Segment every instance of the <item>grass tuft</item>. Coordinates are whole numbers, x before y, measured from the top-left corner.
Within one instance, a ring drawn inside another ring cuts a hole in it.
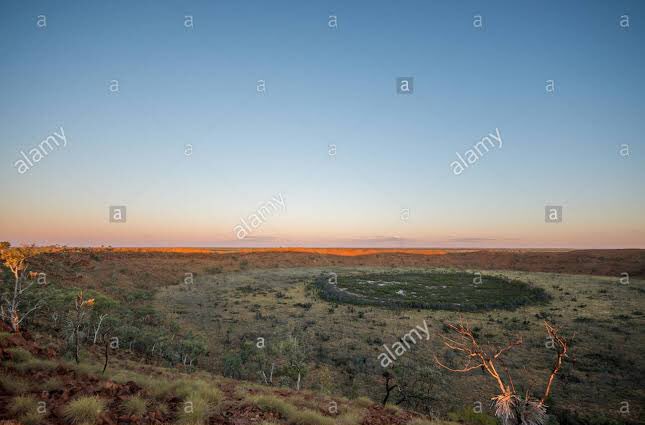
[[[372,400],[367,397],[362,396],[357,398],[352,403],[359,407],[366,408],[371,407],[374,403]]]
[[[180,403],[179,407],[178,418],[176,424],[179,425],[204,425],[213,412],[213,407],[208,401],[202,398],[196,393],[194,393],[184,399],[183,403]]]
[[[33,396],[20,396],[12,398],[7,407],[8,412],[19,421],[22,425],[37,425],[42,421],[43,415],[38,412],[38,402]]]
[[[33,396],[18,396],[13,398],[10,402],[8,406],[8,410],[11,414],[16,416],[23,415],[28,413],[37,411],[38,406],[37,401]]]
[[[364,416],[362,413],[355,411],[349,411],[335,418],[336,425],[359,425],[362,423]]]
[[[63,383],[61,379],[57,377],[51,377],[41,385],[38,388],[43,391],[53,391],[64,388],[63,387]]]
[[[248,400],[257,406],[261,409],[265,411],[271,411],[278,414],[284,418],[289,418],[297,409],[296,407],[284,401],[282,398],[270,395],[263,396],[255,397],[250,397]]]
[[[63,416],[71,423],[75,425],[92,425],[96,424],[101,414],[105,408],[105,402],[97,397],[95,396],[86,396],[75,399],[63,408]]]
[[[132,416],[132,415],[142,417],[147,411],[148,404],[147,401],[139,396],[132,396],[121,403],[120,407],[123,412],[127,415]]]
[[[12,367],[17,371],[23,373],[31,371],[37,371],[41,370],[43,371],[56,369],[57,363],[53,361],[35,358],[31,358],[24,361],[18,362],[13,362]]]
[[[301,410],[296,410],[291,416],[287,418],[289,424],[294,425],[334,425],[335,421],[331,418],[324,416],[317,412],[306,409]]]
[[[213,385],[201,380],[182,380],[177,383],[173,390],[174,394],[180,398],[185,399],[189,397],[194,397],[196,396],[212,404],[217,404],[222,400],[222,395],[218,388]]]
[[[17,376],[9,375],[0,376],[0,389],[4,390],[6,393],[13,394],[20,394],[28,392],[30,390],[30,386],[28,382]]]
[[[33,359],[33,358],[32,354],[28,351],[22,348],[18,347],[13,347],[15,348],[10,348],[5,351],[10,352],[12,360],[16,363],[21,363],[26,362]]]
[[[271,411],[278,414],[283,418],[291,425],[334,425],[334,420],[319,413],[308,409],[299,409],[295,406],[288,403],[279,397],[269,395],[264,396],[250,397],[248,400],[260,408],[265,411]]]

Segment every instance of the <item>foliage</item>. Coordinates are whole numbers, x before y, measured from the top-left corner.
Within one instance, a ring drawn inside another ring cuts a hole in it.
[[[30,386],[28,382],[21,378],[17,376],[7,375],[2,375],[0,378],[0,389],[7,393],[12,394],[20,394],[28,392],[30,390]]]
[[[483,412],[476,412],[471,408],[465,406],[463,410],[449,413],[448,416],[450,420],[462,423],[466,425],[498,425],[496,418]]]
[[[494,309],[514,309],[522,306],[549,301],[549,295],[542,289],[517,280],[511,280],[496,276],[484,276],[461,272],[452,272],[434,271],[432,272],[403,272],[354,274],[338,275],[333,279],[328,275],[323,274],[315,280],[314,285],[318,288],[320,296],[327,301],[360,305],[374,305],[396,309],[405,308],[415,308],[466,311],[478,311]]]

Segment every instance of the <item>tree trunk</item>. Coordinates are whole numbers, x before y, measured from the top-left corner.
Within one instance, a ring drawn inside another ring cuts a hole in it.
[[[9,314],[10,314],[10,322],[11,328],[14,333],[19,333],[20,329],[19,322],[20,324],[18,309],[18,299],[20,288],[20,276],[18,271],[14,271],[15,282],[14,287],[14,292],[12,302],[11,302]]]
[[[106,335],[105,342],[105,359],[104,366],[102,372],[102,374],[104,374],[108,365],[110,344],[108,339]]]
[[[10,316],[11,328],[14,333],[18,333],[20,332],[19,317],[17,312],[13,306],[10,313]]]
[[[77,364],[80,364],[79,351],[79,332],[78,325],[75,329],[75,360]]]

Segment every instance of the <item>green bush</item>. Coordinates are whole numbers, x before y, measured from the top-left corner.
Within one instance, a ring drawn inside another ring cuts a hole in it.
[[[462,411],[452,412],[448,414],[449,419],[453,421],[458,421],[463,423],[467,425],[497,425],[498,423],[496,418],[483,412],[479,413],[475,412],[472,408],[466,407]]]

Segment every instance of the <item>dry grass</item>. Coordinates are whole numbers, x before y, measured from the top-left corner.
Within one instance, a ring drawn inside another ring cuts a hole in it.
[[[363,412],[355,411],[349,411],[335,418],[336,425],[359,425],[362,423],[364,416]]]
[[[127,415],[132,416],[132,415],[141,417],[147,412],[148,402],[144,399],[139,396],[133,396],[121,402],[120,407],[121,411]]]
[[[317,412],[306,409],[301,410],[296,410],[291,416],[287,418],[288,423],[292,425],[334,425],[335,421],[331,418],[324,416]]]
[[[299,409],[295,406],[285,401],[280,397],[269,395],[250,398],[248,400],[263,410],[267,411],[271,411],[278,414],[283,418],[291,425],[335,425],[333,418],[326,417],[315,411],[307,409]]]
[[[207,400],[200,398],[196,393],[184,399],[179,405],[178,417],[176,423],[178,425],[204,425],[213,412],[213,407]]]
[[[271,411],[275,413],[278,413],[281,417],[286,418],[290,417],[293,413],[297,411],[296,407],[284,401],[282,398],[270,395],[263,395],[265,396],[253,397],[249,397],[247,400],[254,404],[264,411]]]
[[[13,347],[15,348],[10,348],[5,351],[10,352],[13,362],[17,363],[21,363],[26,362],[33,359],[33,358],[32,354],[28,351],[22,348],[18,347]]]
[[[24,361],[12,363],[11,367],[17,371],[23,373],[32,371],[47,370],[51,370],[55,369],[58,365],[58,363],[53,361],[41,359],[31,358]]]
[[[7,394],[22,394],[27,392],[30,390],[30,386],[28,382],[21,378],[17,376],[13,375],[4,375],[0,377],[0,389],[4,390]]]
[[[16,416],[31,412],[36,411],[38,406],[37,401],[33,396],[18,396],[11,399],[11,400],[8,406],[8,410],[11,414]]]
[[[93,425],[97,423],[99,418],[105,407],[105,402],[96,396],[86,396],[75,399],[62,409],[63,415],[67,421],[74,425]]]
[[[53,391],[62,388],[63,384],[62,380],[60,378],[56,377],[51,377],[37,388],[41,389],[39,390],[48,391]]]

